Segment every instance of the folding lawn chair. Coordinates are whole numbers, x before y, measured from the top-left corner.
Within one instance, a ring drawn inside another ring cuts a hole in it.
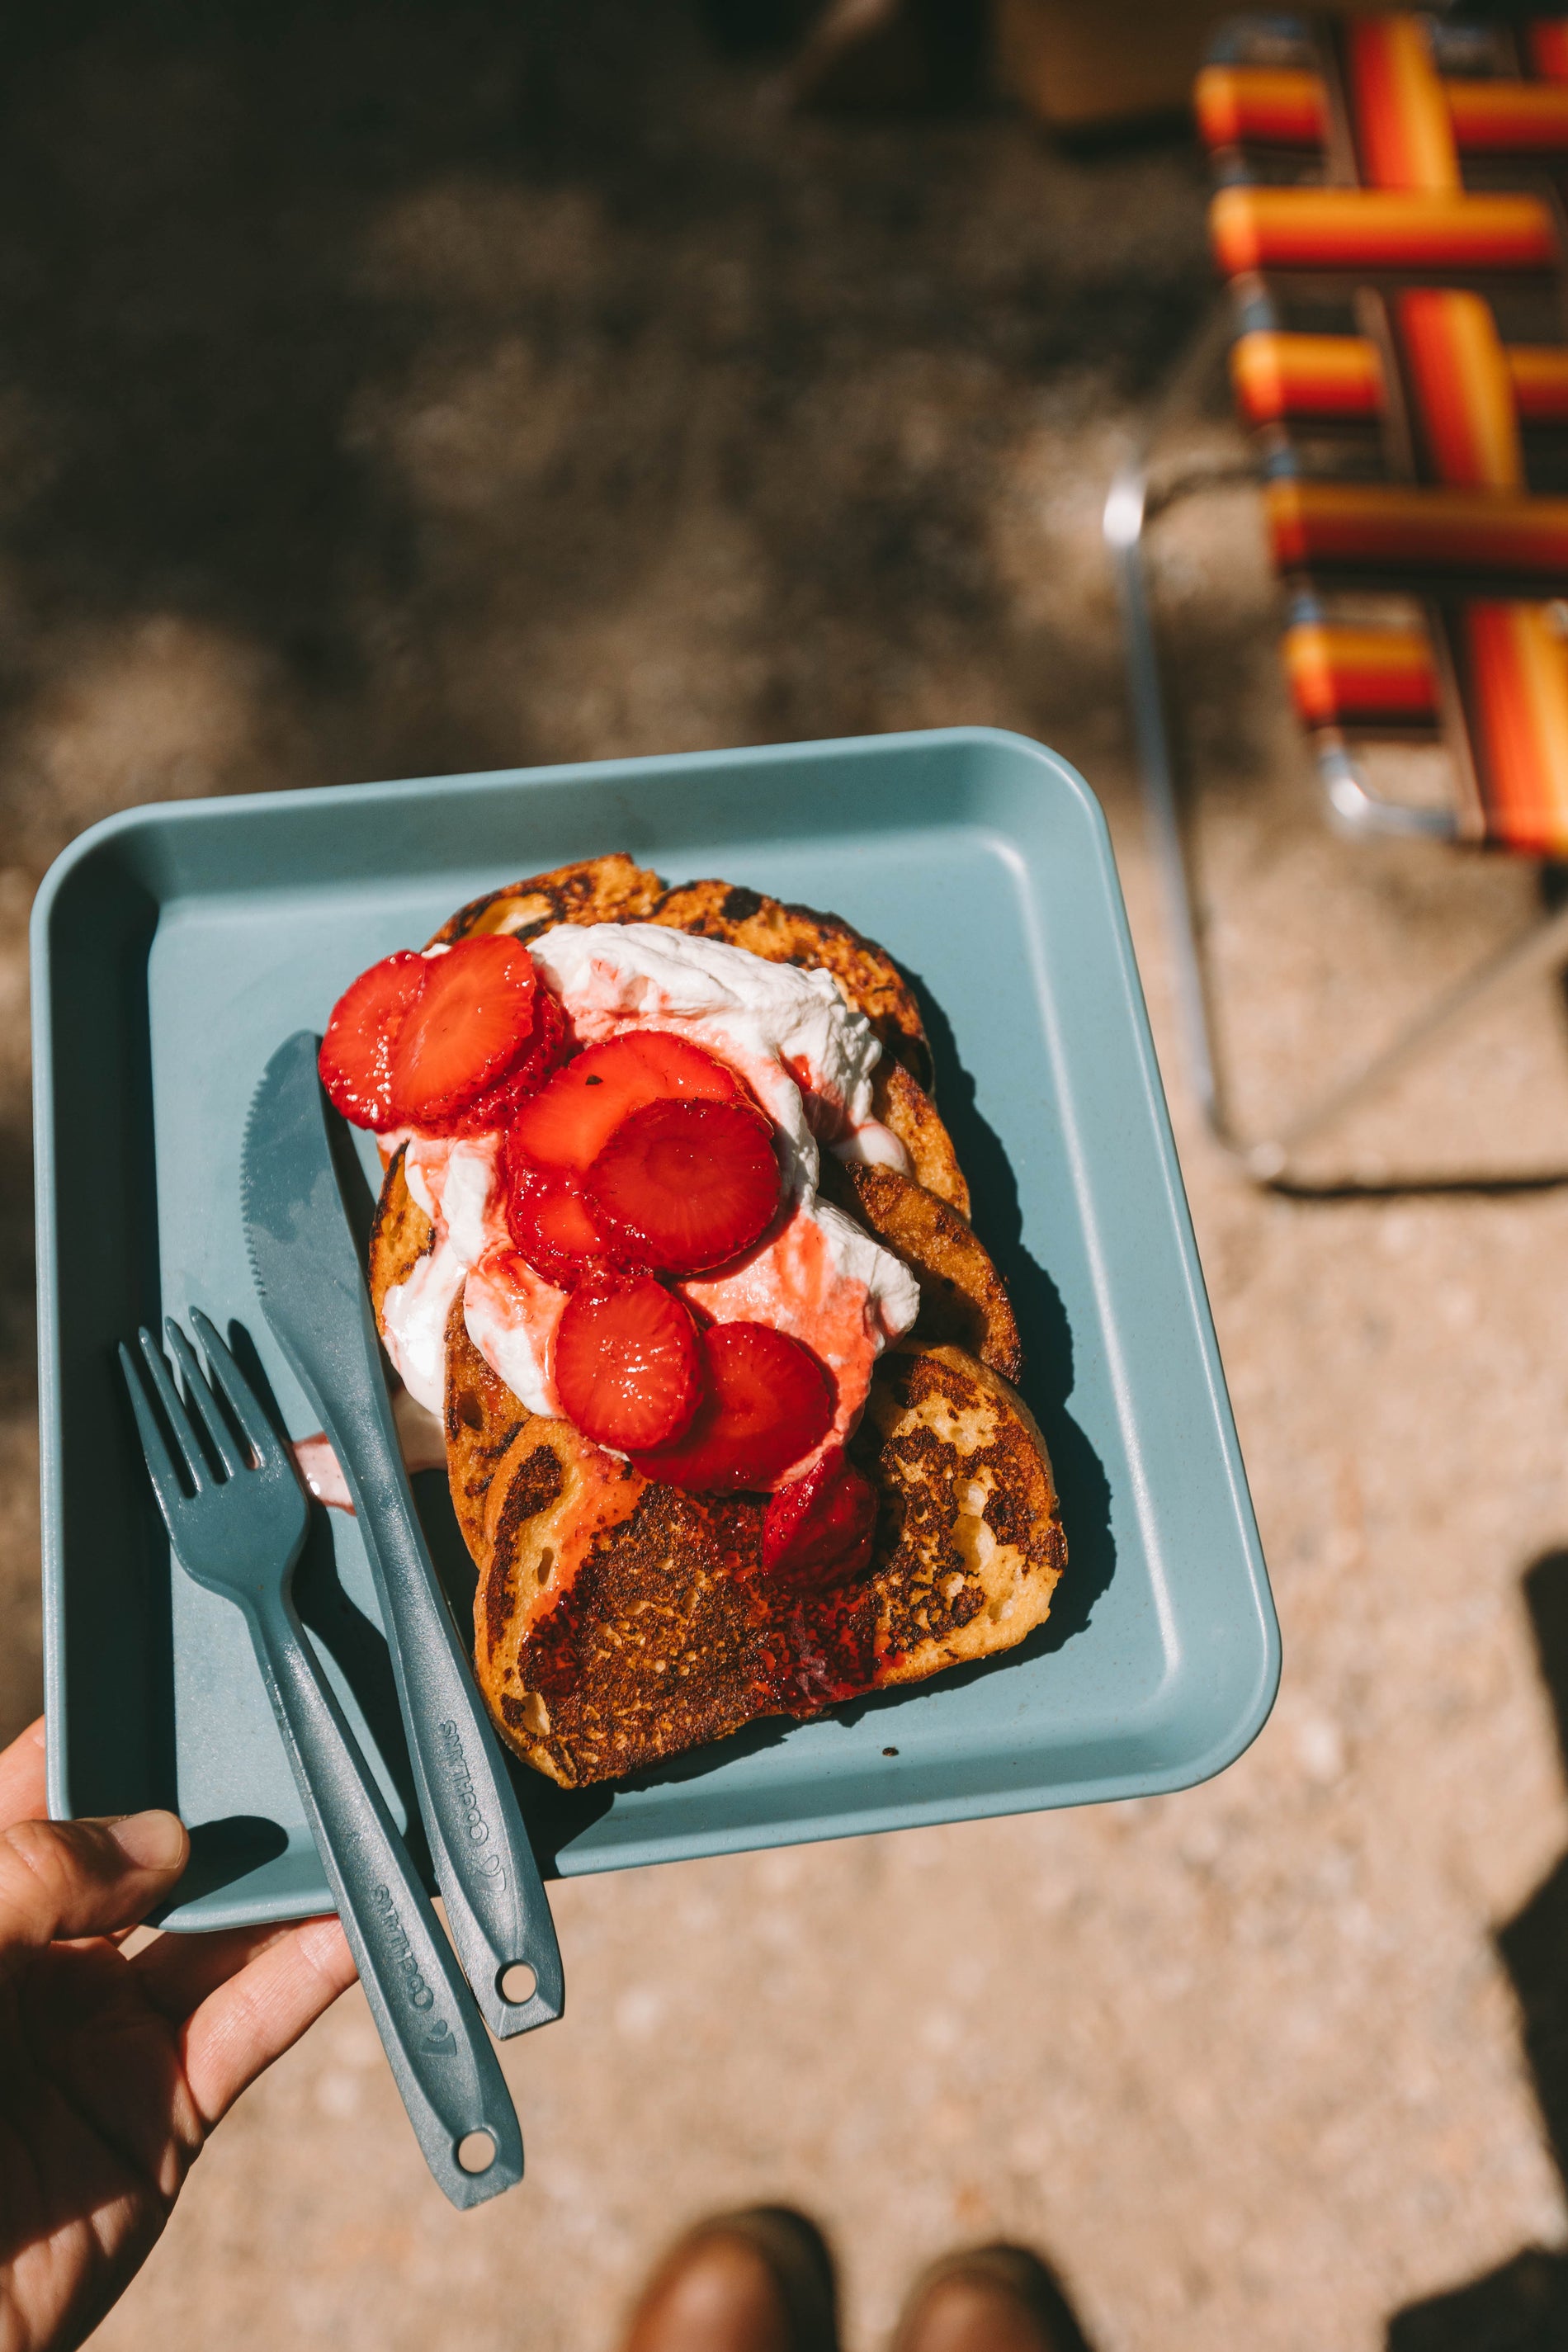
[[[1283,661],[1298,715],[1310,733],[1333,820],[1349,835],[1416,835],[1546,860],[1568,858],[1568,18],[1503,26],[1399,14],[1339,22],[1282,17],[1237,19],[1220,35],[1196,88],[1197,120],[1220,184],[1211,208],[1211,242],[1229,285],[1234,397],[1256,440],[1272,557],[1289,593]],[[1428,1052],[1484,999],[1526,974],[1568,962],[1568,904],[1447,992],[1369,1065],[1262,1139],[1244,1145],[1233,1131],[1211,1042],[1205,976],[1176,795],[1144,557],[1145,522],[1217,475],[1212,467],[1151,490],[1152,438],[1111,486],[1103,523],[1121,591],[1142,780],[1176,942],[1181,1013],[1196,1086],[1212,1129],[1261,1181],[1286,1182],[1295,1150]],[[1447,808],[1400,802],[1374,791],[1356,751],[1371,740],[1443,740],[1452,756],[1454,793]],[[1213,329],[1172,387],[1166,417],[1215,353]]]

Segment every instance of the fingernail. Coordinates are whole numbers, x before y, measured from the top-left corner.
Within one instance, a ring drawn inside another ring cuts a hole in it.
[[[137,1867],[159,1870],[173,1868],[184,1861],[187,1833],[176,1814],[164,1810],[147,1810],[108,1823],[110,1833],[128,1860]]]

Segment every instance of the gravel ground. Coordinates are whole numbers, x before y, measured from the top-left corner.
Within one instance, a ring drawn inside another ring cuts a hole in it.
[[[1360,2352],[1563,2342],[1568,1894],[1555,1877],[1568,1838],[1554,1692],[1568,1692],[1568,1385],[1555,1277],[1568,1269],[1568,1192],[1279,1199],[1245,1186],[1194,1122],[1168,1019],[1164,944],[1132,794],[1098,502],[1134,414],[1206,300],[1199,168],[1179,141],[1067,158],[1002,115],[899,126],[781,121],[665,1],[190,9],[132,1],[9,23],[0,79],[0,1701],[9,1730],[37,1706],[36,1512],[26,1231],[23,918],[43,865],[87,821],[146,798],[967,720],[1021,727],[1078,761],[1110,811],[1287,1643],[1285,1692],[1255,1749],[1215,1784],[1173,1799],[578,1882],[557,1892],[572,2013],[507,2055],[530,2142],[523,2192],[460,2219],[427,2186],[355,1994],[247,2099],[205,2158],[162,2248],[99,2340],[119,2352],[183,2344],[605,2352],[637,2277],[672,2230],[715,2204],[784,2196],[826,2221],[846,2263],[849,2341],[872,2352],[916,2263],[958,2240],[1015,2233],[1058,2262],[1099,2352]],[[1168,526],[1170,612],[1205,799],[1215,950],[1244,1120],[1270,1118],[1531,912],[1535,877],[1433,850],[1337,845],[1279,704],[1256,513],[1231,497]],[[1325,1178],[1568,1167],[1563,1003],[1542,988],[1322,1153]]]

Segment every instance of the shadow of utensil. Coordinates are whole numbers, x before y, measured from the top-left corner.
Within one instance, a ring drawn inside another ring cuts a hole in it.
[[[1388,2352],[1560,2352],[1568,2343],[1568,2255],[1531,2246],[1478,2280],[1408,2306],[1393,2316],[1387,2333]],[[1518,2000],[1524,2046],[1552,2158],[1568,2184],[1568,1857],[1564,1857],[1495,1939]],[[1538,1559],[1526,1573],[1523,1589],[1536,1642],[1538,1661],[1553,1708],[1561,1757],[1568,1770],[1568,1549],[1556,1549]]]
[[[167,1903],[148,1916],[151,1924],[159,1924],[171,1910],[222,1891],[281,1856],[288,1850],[288,1834],[280,1824],[262,1815],[235,1814],[195,1824],[190,1831],[190,1853],[187,1865]]]
[[[503,1750],[528,1833],[543,1875],[560,1876],[559,1853],[610,1810],[618,1783],[567,1790]],[[478,1575],[454,1512],[445,1473],[434,1470],[417,1474],[411,1482],[420,1520],[437,1572],[452,1604],[466,1647],[471,1646],[472,1610]]]

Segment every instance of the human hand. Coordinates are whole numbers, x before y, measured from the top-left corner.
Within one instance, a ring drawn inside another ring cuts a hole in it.
[[[188,1836],[174,1813],[149,1811],[118,1822],[47,1822],[46,1815],[42,1719],[0,1754],[0,2352],[71,2352],[97,2326],[153,2249],[205,2139],[245,2088],[298,2039],[356,1974],[337,1918],[201,1936],[162,1935],[129,1958],[116,1941],[169,1891],[187,1859]]]

